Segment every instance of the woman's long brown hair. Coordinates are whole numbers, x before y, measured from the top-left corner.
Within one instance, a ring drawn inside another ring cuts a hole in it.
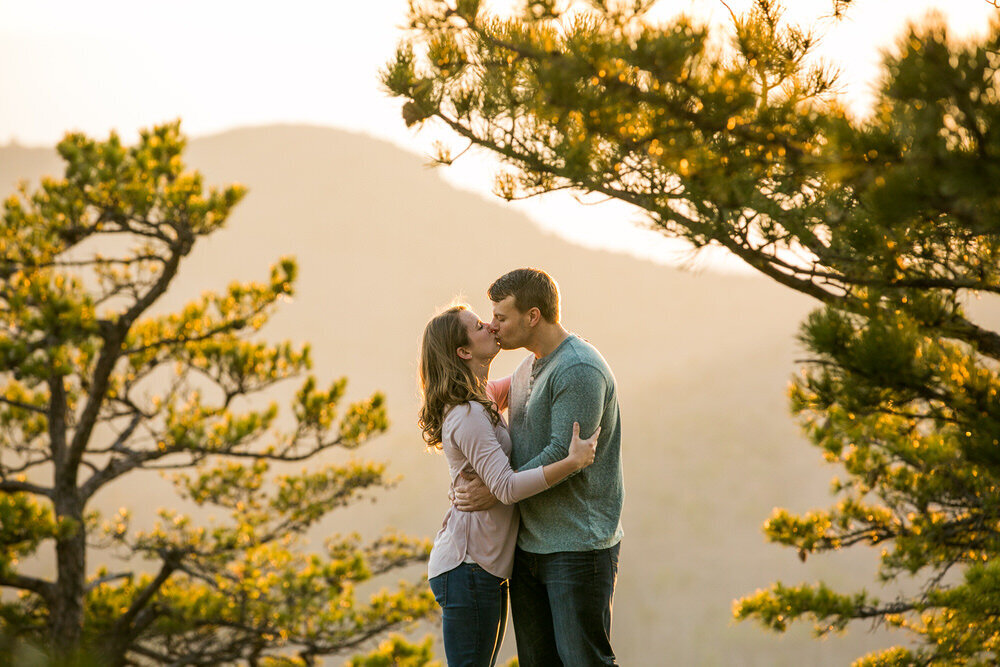
[[[494,426],[499,422],[500,416],[493,404],[487,397],[485,382],[480,382],[456,352],[458,348],[469,344],[468,334],[459,317],[459,313],[469,309],[463,305],[455,305],[430,320],[425,328],[422,342],[419,369],[420,388],[423,400],[419,413],[418,425],[422,428],[423,438],[429,447],[442,447],[442,428],[445,412],[448,407],[474,401],[484,406]]]

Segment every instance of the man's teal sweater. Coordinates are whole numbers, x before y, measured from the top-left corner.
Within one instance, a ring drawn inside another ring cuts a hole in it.
[[[530,553],[546,553],[605,549],[618,544],[623,534],[620,520],[624,497],[621,452],[621,426],[615,379],[606,361],[591,344],[571,333],[551,354],[537,359],[532,355],[525,359],[514,372],[509,395],[509,427],[513,448],[510,461],[515,469],[522,470],[559,461],[568,454],[574,420],[580,423],[580,436],[586,439],[601,425],[595,462],[552,488],[519,503],[521,522],[517,546]]]

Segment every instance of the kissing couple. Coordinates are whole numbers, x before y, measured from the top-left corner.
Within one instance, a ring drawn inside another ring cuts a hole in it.
[[[491,667],[495,664],[506,629],[508,596],[520,667],[582,667],[617,664],[611,642],[612,601],[617,576],[624,492],[621,452],[621,428],[616,381],[607,363],[594,346],[561,325],[559,289],[554,279],[542,270],[523,268],[502,275],[487,289],[493,312],[488,325],[466,305],[452,306],[429,320],[423,335],[419,365],[422,400],[418,422],[427,445],[443,452],[449,468],[452,504],[434,541],[428,565],[429,584],[442,611],[445,654],[449,667]],[[490,380],[489,367],[499,351],[522,348],[530,352],[510,377]]]

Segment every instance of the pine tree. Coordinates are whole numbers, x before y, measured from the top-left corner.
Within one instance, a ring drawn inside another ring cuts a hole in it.
[[[47,178],[31,193],[26,185],[4,202],[0,247],[0,587],[11,593],[0,600],[1,662],[9,663],[29,645],[51,649],[56,665],[79,659],[97,664],[314,664],[316,657],[353,650],[369,639],[429,615],[435,603],[424,585],[404,584],[361,602],[354,592],[359,583],[427,557],[429,544],[391,533],[365,544],[356,536],[334,536],[318,554],[303,547],[303,534],[325,515],[391,483],[383,463],[359,462],[319,466],[315,460],[328,451],[355,449],[389,425],[381,393],[339,409],[347,379],[323,386],[310,374],[310,347],[254,339],[280,301],[292,294],[297,264],[289,257],[275,263],[266,282],[233,283],[220,292],[205,292],[178,312],[157,314],[155,307],[197,242],[221,228],[245,191],[240,185],[206,189],[199,173],[185,169],[179,122],[142,132],[138,144],[126,147],[114,133],[105,142],[70,133],[57,147],[66,167],[63,179]],[[225,518],[201,522],[175,509],[161,509],[156,526],[132,529],[129,510],[104,518],[89,507],[98,492],[152,470],[171,471],[180,497],[191,507],[215,507]],[[277,403],[259,400],[273,385],[305,375],[292,401],[292,428],[279,429]],[[23,562],[53,544],[57,559],[51,576],[26,575]],[[88,567],[96,552],[125,557],[124,572]],[[310,470],[290,473],[290,462],[311,461]]]
[[[496,192],[509,200],[564,189],[634,204],[665,235],[686,239],[695,247],[720,246],[780,284],[817,299],[818,308],[802,326],[801,341],[810,358],[791,386],[791,407],[824,457],[844,469],[844,478],[834,482],[835,506],[801,515],[779,510],[764,526],[769,540],[795,548],[801,557],[864,544],[879,550],[878,582],[916,578],[918,587],[883,600],[867,592],[835,592],[825,584],[775,585],[735,602],[735,615],[781,632],[793,621],[811,619],[819,635],[842,630],[855,620],[905,629],[913,643],[860,658],[861,665],[984,664],[998,660],[1000,592],[1000,334],[969,307],[973,298],[1000,293],[1000,137],[993,128],[1000,112],[1000,22],[978,41],[957,44],[933,18],[908,29],[885,59],[875,107],[869,117],[853,118],[834,93],[834,69],[810,56],[819,31],[787,24],[776,1],[757,0],[747,15],[735,16],[725,40],[686,17],[656,24],[646,18],[651,1],[529,2],[511,19],[492,16],[475,0],[414,2],[409,35],[382,73],[384,86],[403,100],[406,124],[433,122],[450,128],[460,141],[498,155],[505,164],[496,181]],[[443,147],[437,162],[450,164],[451,152]]]

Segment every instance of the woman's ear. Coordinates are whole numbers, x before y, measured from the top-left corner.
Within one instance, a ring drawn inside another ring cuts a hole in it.
[[[468,348],[464,347],[457,348],[456,353],[461,359],[466,360],[470,360],[472,357],[472,353]]]

